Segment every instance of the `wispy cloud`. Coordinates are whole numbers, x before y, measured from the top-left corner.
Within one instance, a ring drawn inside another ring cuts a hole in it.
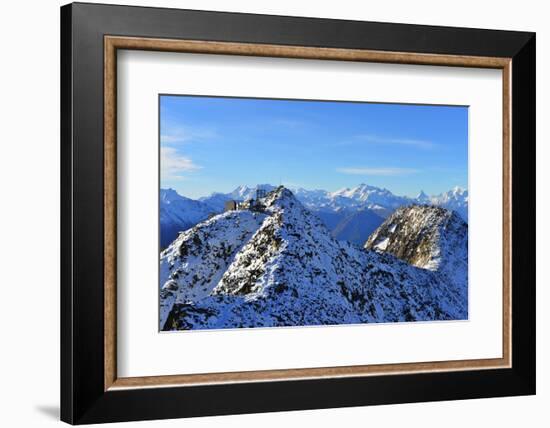
[[[278,118],[274,118],[273,121],[273,125],[278,127],[282,127],[290,129],[304,128],[308,125],[306,121],[289,118],[284,118],[280,117]]]
[[[216,137],[217,136],[216,132],[212,129],[200,128],[196,128],[178,125],[179,126],[171,126],[165,124],[162,128],[162,132],[160,138],[161,144],[174,144],[185,143],[193,141],[204,140]]]
[[[376,168],[365,167],[350,167],[346,168],[337,168],[336,171],[345,174],[352,175],[375,176],[397,176],[414,174],[419,172],[419,170],[410,168],[383,167]]]
[[[160,153],[161,176],[162,180],[167,180],[184,179],[186,173],[194,172],[202,168],[201,166],[195,164],[190,158],[180,154],[178,152],[175,148],[169,147],[162,147]]]
[[[438,145],[434,142],[429,140],[414,139],[404,138],[384,137],[376,135],[370,134],[359,134],[354,137],[350,140],[345,141],[342,143],[343,145],[352,144],[359,142],[365,142],[373,144],[382,145],[391,145],[408,147],[420,149],[425,150],[435,149]]]
[[[187,141],[186,140],[185,136],[182,136],[170,134],[164,134],[160,136],[161,142],[161,144],[165,144],[176,143]]]

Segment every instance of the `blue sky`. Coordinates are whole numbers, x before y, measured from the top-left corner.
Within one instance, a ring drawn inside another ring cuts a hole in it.
[[[388,189],[396,194],[414,196],[422,189],[429,194],[438,194],[458,185],[467,189],[468,177],[468,107],[283,100],[181,96],[164,96],[160,97],[160,114],[161,188],[175,188],[180,194],[192,198],[209,195],[213,192],[229,192],[241,184],[250,185],[266,183],[332,191],[364,183]]]

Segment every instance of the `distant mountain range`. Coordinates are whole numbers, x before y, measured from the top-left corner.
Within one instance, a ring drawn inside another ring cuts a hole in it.
[[[170,330],[319,325],[403,321],[467,319],[467,224],[455,213],[439,207],[413,204],[395,206],[394,212],[382,222],[366,241],[364,248],[336,238],[313,210],[288,189],[280,186],[261,199],[262,209],[229,211],[215,215],[180,234],[160,255],[160,329]],[[346,198],[345,203],[349,205],[355,200],[369,201],[367,191],[379,195],[377,205],[384,202],[389,209],[396,197],[388,193],[366,189],[365,193],[348,191],[339,193],[332,199]],[[367,221],[377,214],[363,204],[357,206],[357,222]],[[248,198],[250,189],[238,188],[231,197]],[[318,192],[316,208],[324,197]]]
[[[200,201],[193,200],[182,196],[172,189],[161,189],[159,201],[160,221],[160,240],[161,248],[168,246],[177,236],[179,232],[189,229],[201,221],[205,219],[212,213],[221,212]]]
[[[361,184],[356,187],[343,189],[333,192],[322,190],[308,190],[301,188],[290,189],[303,206],[318,216],[336,239],[348,241],[361,246],[376,228],[399,207],[414,204],[424,204],[437,206],[456,211],[467,223],[468,219],[468,192],[458,187],[436,196],[428,196],[422,190],[416,198],[397,196],[388,190],[365,184]],[[251,187],[242,185],[229,193],[214,193],[209,196],[194,200],[181,196],[171,189],[160,189],[160,200],[161,248],[166,248],[177,236],[180,231],[184,231],[210,216],[223,212],[225,202],[229,200],[243,201],[256,197],[256,190],[274,191],[275,186],[268,184],[261,184]]]

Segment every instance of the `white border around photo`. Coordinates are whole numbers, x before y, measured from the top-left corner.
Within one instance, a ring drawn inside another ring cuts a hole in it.
[[[385,64],[134,51],[118,51],[117,136],[118,153],[117,292],[117,368],[119,377],[129,377],[220,372],[474,359],[502,357],[502,164],[493,160],[502,158],[502,74],[500,70],[452,67]],[[204,95],[426,104],[469,105],[469,321],[459,321],[204,331],[158,333],[158,173],[158,97],[160,93]]]

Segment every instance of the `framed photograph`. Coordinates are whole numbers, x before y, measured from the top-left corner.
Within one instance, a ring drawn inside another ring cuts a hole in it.
[[[61,8],[61,145],[62,167],[61,420],[75,424],[535,394],[535,37],[533,33],[75,3]]]

